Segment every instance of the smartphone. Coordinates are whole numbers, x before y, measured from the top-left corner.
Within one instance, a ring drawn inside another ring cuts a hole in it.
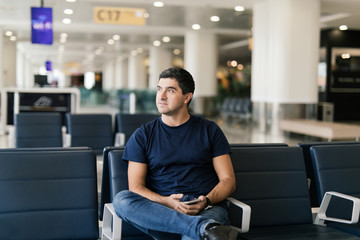
[[[197,203],[201,201],[200,199],[194,199],[192,200],[183,202],[187,205],[191,205]]]

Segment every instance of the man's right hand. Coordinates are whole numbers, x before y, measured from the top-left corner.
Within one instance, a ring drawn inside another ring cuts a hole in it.
[[[163,204],[170,208],[171,208],[178,211],[179,206],[180,202],[180,200],[184,195],[185,194],[180,194],[180,193],[178,194],[173,194],[167,197],[166,198],[165,202]]]

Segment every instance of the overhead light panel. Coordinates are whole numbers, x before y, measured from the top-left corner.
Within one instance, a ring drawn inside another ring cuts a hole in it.
[[[13,35],[13,32],[11,31],[6,31],[5,34],[5,36],[9,37]]]
[[[339,30],[343,31],[348,30],[348,26],[346,25],[341,25],[340,27],[339,25]]]
[[[65,9],[64,12],[64,14],[70,15],[73,14],[73,10],[71,9]]]
[[[167,36],[164,36],[162,39],[162,41],[167,43],[171,41],[171,38]]]
[[[152,4],[156,7],[163,7],[164,5],[164,3],[160,1],[157,1]]]
[[[173,52],[174,55],[179,55],[181,53],[180,49],[174,49]]]
[[[158,40],[155,40],[153,43],[153,44],[155,47],[159,47],[161,44],[162,43]]]
[[[198,24],[193,24],[192,27],[193,30],[200,30],[201,28],[202,27]]]
[[[65,24],[70,24],[71,23],[71,19],[67,18],[65,18],[61,21]]]
[[[238,5],[239,6],[235,6],[234,9],[235,11],[240,12],[244,11],[246,9],[242,6]]]
[[[220,21],[220,17],[218,16],[211,16],[210,19],[212,22],[219,22]]]

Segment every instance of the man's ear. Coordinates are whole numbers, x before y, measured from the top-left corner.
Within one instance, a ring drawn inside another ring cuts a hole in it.
[[[185,97],[185,103],[187,103],[192,99],[193,95],[193,93],[187,93]]]

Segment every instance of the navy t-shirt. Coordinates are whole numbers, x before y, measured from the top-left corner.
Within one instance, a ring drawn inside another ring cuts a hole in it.
[[[143,125],[135,131],[127,143],[123,156],[123,160],[138,162],[148,164],[147,180],[146,184],[148,188],[161,195],[166,196],[176,193],[181,193],[194,196],[205,195],[210,192],[219,181],[212,163],[213,158],[231,152],[229,144],[221,129],[213,122],[203,118],[191,115],[190,119],[182,125],[175,127],[171,127],[163,123],[160,117],[150,122]]]

